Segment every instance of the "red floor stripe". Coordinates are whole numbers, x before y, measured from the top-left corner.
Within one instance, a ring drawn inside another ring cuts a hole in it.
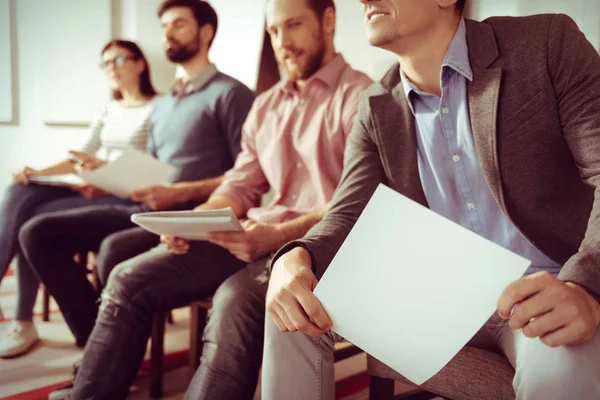
[[[169,371],[180,368],[186,366],[188,362],[188,358],[189,350],[182,350],[166,355],[164,359],[164,365],[165,371]],[[147,375],[149,370],[150,364],[150,360],[146,359],[142,364],[140,368],[139,375],[143,376]]]
[[[335,399],[341,399],[359,392],[369,387],[369,377],[367,371],[362,372],[343,379],[336,382],[335,387]]]

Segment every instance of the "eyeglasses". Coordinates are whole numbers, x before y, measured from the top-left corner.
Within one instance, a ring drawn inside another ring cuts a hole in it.
[[[118,56],[113,59],[102,61],[99,65],[100,68],[105,70],[111,68],[109,67],[113,66],[116,68],[121,67],[123,67],[127,60],[133,60],[137,59],[136,57],[124,55],[120,55],[122,56]]]

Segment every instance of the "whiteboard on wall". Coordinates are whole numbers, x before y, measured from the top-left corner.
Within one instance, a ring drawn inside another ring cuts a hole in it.
[[[13,86],[12,81],[13,77],[12,64],[12,48],[11,44],[12,38],[11,30],[12,26],[10,4],[10,0],[0,0],[0,123],[9,123],[13,121]]]
[[[111,0],[84,1],[80,0],[55,0],[36,2],[39,9],[36,14],[44,17],[38,19],[34,27],[38,45],[37,54],[37,64],[40,89],[40,99],[43,121],[47,124],[70,125],[87,125],[102,106],[109,99],[110,89],[103,73],[98,66],[102,47],[111,38],[112,28]]]
[[[253,90],[256,88],[265,28],[265,18],[266,0],[237,1],[227,0],[209,0],[211,4],[217,13],[219,20],[218,32],[211,48],[210,57],[220,71],[229,75],[239,80]]]

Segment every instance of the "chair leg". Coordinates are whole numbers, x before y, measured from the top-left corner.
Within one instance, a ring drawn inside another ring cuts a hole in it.
[[[394,396],[394,379],[383,378],[375,376],[369,376],[369,400],[393,400]]]
[[[188,358],[189,376],[191,381],[200,363],[200,359],[202,354],[202,336],[206,323],[208,309],[198,304],[192,304],[190,307],[190,348]]]
[[[174,323],[173,312],[171,311],[170,310],[167,314],[167,322],[171,325],[175,324]]]
[[[90,270],[91,276],[91,284],[94,289],[98,294],[99,295],[101,294],[102,290],[101,284],[99,278],[99,274],[96,266],[92,265]]]
[[[50,311],[49,309],[50,305],[50,296],[46,288],[43,285],[42,289],[43,293],[42,306],[42,318],[44,322],[48,322],[49,321],[49,317]]]
[[[157,312],[154,316],[151,344],[150,369],[149,374],[150,397],[153,399],[158,399],[162,397],[163,393],[164,361],[164,340],[166,316],[166,312]]]

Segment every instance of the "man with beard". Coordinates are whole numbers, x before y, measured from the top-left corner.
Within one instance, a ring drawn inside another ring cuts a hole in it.
[[[148,152],[157,158],[176,167],[176,171],[169,184],[151,187],[131,193],[131,205],[111,206],[97,206],[44,215],[31,221],[22,229],[20,238],[25,255],[50,293],[56,300],[79,346],[85,345],[94,327],[98,309],[98,295],[87,279],[85,269],[73,261],[73,254],[98,250],[97,265],[101,282],[104,287],[114,266],[159,244],[159,237],[135,226],[130,219],[132,214],[152,210],[189,209],[207,200],[216,187],[221,183],[224,173],[232,167],[241,147],[241,129],[255,98],[254,93],[240,82],[218,71],[208,58],[209,49],[217,30],[218,20],[214,9],[206,2],[198,0],[167,0],[161,6],[159,12],[163,30],[166,53],[169,59],[180,66],[183,75],[168,94],[158,101],[150,118]],[[101,317],[84,355],[76,397],[86,397],[88,392],[103,398],[103,389],[117,388],[116,381],[132,379],[145,347],[145,339],[139,351],[134,348],[122,347],[117,336],[128,336],[129,327],[138,334],[131,321],[119,328],[119,335],[115,336],[103,329],[105,320]],[[116,339],[119,351],[103,353],[116,362],[115,382],[105,381],[96,369],[102,344]],[[104,301],[104,315],[111,310],[121,299],[114,298]],[[228,275],[225,269],[212,278],[205,274],[203,280],[215,279],[215,286]],[[141,330],[145,332],[147,321],[137,319]],[[119,398],[125,391],[107,398]],[[125,371],[133,371],[131,376],[120,372]],[[190,281],[198,280],[190,273]],[[187,262],[194,265],[193,256]],[[181,274],[186,270],[179,264]],[[157,275],[158,282],[163,278]]]
[[[531,261],[525,276],[507,286],[497,301],[497,311],[471,340],[470,345],[503,353],[514,369],[513,389],[516,400],[600,399],[600,96],[600,56],[571,19],[564,15],[539,15],[524,17],[494,17],[478,23],[461,17],[466,0],[362,0],[366,34],[370,44],[395,54],[398,61],[381,81],[368,88],[360,104],[357,122],[350,138],[343,177],[326,216],[303,239],[288,244],[276,255],[266,301],[270,317],[266,321],[262,400],[333,399],[335,383],[333,359],[334,343],[341,338],[332,331],[332,321],[313,291],[379,184],[383,184],[467,229]],[[480,386],[490,371],[478,371],[446,386],[479,388],[451,393],[456,398],[504,398]],[[440,320],[440,337],[456,327]],[[443,278],[432,272],[428,276],[435,287]],[[374,254],[369,270],[381,269]],[[444,295],[422,293],[442,302]],[[421,299],[415,295],[414,310],[418,312]],[[397,252],[407,245],[398,239]],[[418,367],[419,359],[405,361]],[[397,323],[399,316],[388,316]]]
[[[261,365],[266,292],[269,273],[267,267],[274,251],[292,238],[300,238],[322,218],[341,176],[347,138],[353,126],[359,98],[371,81],[367,76],[352,69],[334,49],[335,7],[332,0],[268,0],[266,14],[267,29],[278,61],[288,78],[257,98],[242,131],[242,150],[233,170],[227,174],[223,183],[201,209],[231,207],[244,221],[245,232],[209,234],[210,243],[196,244],[173,238],[162,238],[170,250],[179,254],[191,254],[199,245],[205,255],[209,249],[224,249],[230,253],[220,259],[209,260],[196,268],[224,268],[227,264],[235,265],[238,271],[224,282],[215,293],[207,327],[203,336],[204,345],[200,366],[187,393],[186,399],[240,400],[253,398]],[[267,206],[259,207],[261,196],[271,186],[275,197]],[[213,293],[215,287],[196,292],[196,299]],[[116,273],[111,280],[116,283],[121,279]]]

